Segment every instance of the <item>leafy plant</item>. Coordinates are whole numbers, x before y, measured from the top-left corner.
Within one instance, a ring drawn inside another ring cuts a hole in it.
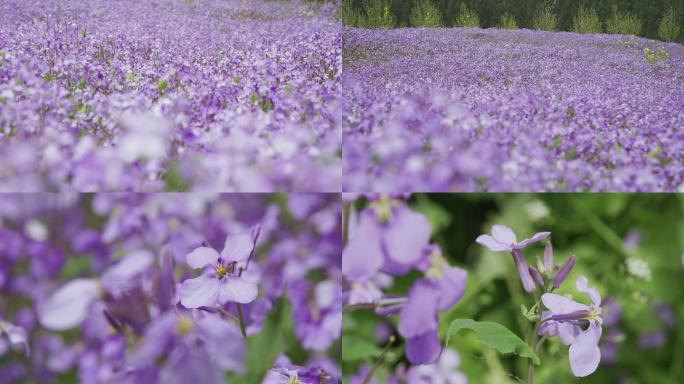
[[[416,3],[409,16],[409,19],[412,26],[417,27],[443,27],[442,15],[439,9],[429,0],[421,0]]]
[[[597,13],[593,8],[587,9],[582,5],[579,8],[578,13],[575,17],[573,21],[572,31],[577,33],[586,34],[592,34],[601,33],[601,24],[600,19]]]
[[[503,29],[518,29],[518,27],[517,23],[515,19],[512,15],[507,12],[502,15],[500,20],[500,24]]]
[[[673,8],[670,8],[663,16],[659,25],[658,32],[658,36],[661,40],[668,41],[675,41],[679,35],[680,29],[679,25],[677,21],[676,15]]]
[[[396,19],[390,8],[390,0],[364,0],[363,5],[364,14],[359,18],[357,23],[359,27],[368,28],[381,28],[386,29],[393,28],[396,23]]]
[[[455,26],[462,27],[467,27],[478,28],[480,25],[480,21],[478,16],[476,12],[469,9],[466,5],[462,3],[459,10],[459,13],[454,23]]]
[[[613,6],[611,17],[606,21],[606,33],[613,34],[632,35],[636,36],[640,34],[642,26],[642,23],[637,16],[631,13],[627,12],[624,13],[619,11],[616,6]]]
[[[532,25],[533,29],[537,30],[556,31],[558,27],[557,19],[554,13],[550,7],[546,6],[539,11],[539,12],[535,17]]]

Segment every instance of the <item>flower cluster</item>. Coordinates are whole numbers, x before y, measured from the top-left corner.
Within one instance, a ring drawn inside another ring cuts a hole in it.
[[[0,353],[0,381],[114,383],[225,383],[227,375],[248,376],[267,383],[335,384],[341,377],[336,357],[341,335],[342,313],[340,204],[335,195],[199,195],[152,194],[40,195],[8,195],[0,197],[0,235],[3,245],[0,255]],[[251,348],[250,340],[258,340],[262,333],[293,339],[269,355]],[[280,315],[291,312],[296,321],[284,328]],[[251,366],[249,356],[258,356],[259,367]]]
[[[462,296],[465,290],[467,274],[465,270],[449,265],[439,246],[430,243],[431,231],[430,225],[424,215],[414,211],[398,196],[382,195],[366,195],[366,207],[351,212],[348,219],[348,240],[343,250],[342,269],[345,284],[344,303],[351,308],[371,308],[380,316],[400,315],[397,330],[405,340],[405,355],[412,364],[434,363],[439,357],[442,349],[438,334],[438,312],[450,309]],[[406,294],[398,294],[392,291],[393,279],[415,270],[421,272],[423,277],[414,281]]]
[[[277,2],[231,0],[114,2],[105,0],[12,0],[0,2],[0,155],[4,160],[0,166],[0,191],[155,191],[164,190],[259,191],[339,191],[341,183],[340,150],[341,31],[334,19],[337,3]]]
[[[576,377],[584,377],[594,372],[598,366],[601,358],[599,343],[602,333],[602,316],[601,297],[596,287],[589,287],[587,277],[579,276],[576,282],[576,289],[589,297],[591,304],[578,303],[567,297],[552,292],[560,287],[568,276],[575,264],[575,256],[569,257],[563,265],[554,265],[551,241],[546,244],[543,262],[538,256],[536,268],[527,264],[522,251],[527,245],[544,239],[550,236],[551,232],[540,232],[528,239],[518,242],[512,229],[504,225],[493,225],[491,235],[481,234],[475,241],[495,252],[511,252],[524,289],[531,294],[539,288],[542,293],[540,298],[545,310],[541,310],[538,301],[530,311],[524,310],[524,315],[531,321],[539,321],[537,328],[539,335],[550,336],[559,336],[562,342],[569,346],[569,355],[571,370]]]
[[[684,64],[684,47],[678,44],[658,43],[643,38],[630,38],[631,45],[625,45],[625,37],[617,35],[584,35],[524,30],[432,28],[382,30],[345,28],[343,33],[344,47],[343,188],[347,191],[369,190],[390,192],[409,191],[675,191],[684,187],[684,145],[682,105],[684,98],[684,79],[679,75]],[[642,48],[648,47],[669,51],[669,55],[655,68],[643,59]]]

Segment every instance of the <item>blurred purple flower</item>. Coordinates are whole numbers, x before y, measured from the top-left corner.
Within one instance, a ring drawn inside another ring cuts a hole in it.
[[[27,356],[29,355],[30,351],[26,332],[23,328],[7,322],[0,320],[0,356],[3,356],[9,347],[14,348],[18,346],[22,348]]]
[[[250,303],[256,299],[258,292],[258,288],[255,282],[247,280],[242,274],[247,268],[259,234],[260,227],[256,225],[249,233],[229,236],[226,240],[224,248],[220,254],[211,247],[199,247],[186,256],[186,260],[189,266],[195,269],[203,269],[202,274],[196,278],[185,280],[180,287],[179,294],[181,304],[187,308],[211,307],[217,304],[223,305],[227,302]]]
[[[416,384],[467,384],[467,378],[463,373],[458,371],[461,362],[459,353],[452,349],[445,349],[441,355],[438,361],[433,364],[418,365],[410,367],[407,373],[407,383]]]

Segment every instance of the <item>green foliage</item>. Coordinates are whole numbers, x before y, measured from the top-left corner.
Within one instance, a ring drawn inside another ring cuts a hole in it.
[[[365,13],[365,17],[362,17],[359,21],[359,26],[367,28],[381,28],[386,29],[395,27],[396,19],[390,8],[390,0],[364,0],[363,7]]]
[[[540,359],[530,346],[526,344],[523,340],[510,330],[504,326],[498,323],[486,321],[475,321],[471,319],[457,319],[452,321],[447,332],[445,345],[448,345],[451,337],[463,329],[470,329],[474,331],[479,340],[488,346],[497,350],[503,354],[516,354],[523,357],[529,357],[536,365],[540,364]]]
[[[680,29],[679,25],[677,21],[675,13],[673,8],[670,8],[663,16],[660,22],[658,29],[658,36],[661,40],[670,41],[675,41],[679,35]]]
[[[439,9],[429,0],[418,0],[416,3],[409,16],[409,19],[412,26],[417,27],[443,27],[442,15]]]
[[[512,15],[507,12],[501,16],[500,23],[501,28],[506,29],[518,29],[518,27],[517,23],[515,19]]]
[[[480,21],[478,15],[474,10],[470,10],[463,2],[460,7],[459,13],[454,23],[455,26],[462,27],[469,27],[478,28],[480,25]]]
[[[342,340],[342,357],[343,361],[351,361],[377,358],[383,351],[371,340],[357,336],[351,335],[345,335]]]
[[[168,86],[168,81],[164,79],[161,79],[157,84],[157,89],[159,96],[163,96]]]
[[[353,6],[353,0],[343,0],[342,5],[342,21],[343,25],[347,26],[358,27],[360,22],[363,17]]]
[[[617,10],[617,6],[614,6],[611,17],[606,21],[606,33],[613,34],[632,35],[636,36],[640,34],[642,26],[642,23],[636,15],[628,12],[620,12]]]
[[[276,305],[276,307],[266,319],[260,332],[252,336],[247,339],[247,351],[245,359],[245,365],[247,369],[245,377],[247,383],[260,383],[277,358],[282,352],[284,348],[284,337],[282,331],[282,325],[286,318],[286,299],[282,298]]]
[[[579,8],[578,12],[573,21],[572,31],[577,33],[586,34],[592,34],[601,33],[601,24],[600,19],[597,13],[593,8],[587,9],[582,5]]]
[[[556,16],[551,8],[546,6],[540,10],[535,17],[532,25],[533,29],[538,30],[552,31],[556,31],[558,27],[558,24]]]
[[[660,49],[652,50],[647,47],[643,49],[644,57],[647,62],[653,66],[657,66],[661,62],[666,61],[669,57],[669,52],[664,49]]]

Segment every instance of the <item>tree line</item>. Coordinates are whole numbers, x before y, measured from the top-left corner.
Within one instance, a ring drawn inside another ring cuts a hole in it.
[[[679,27],[684,19],[684,1],[680,0],[343,0],[343,19],[345,24],[355,26],[388,28],[426,26],[435,27],[466,26],[546,29],[581,32],[576,29],[581,25],[590,25],[590,30],[586,33],[596,33],[600,32],[632,34],[657,39],[684,42],[684,36]]]

